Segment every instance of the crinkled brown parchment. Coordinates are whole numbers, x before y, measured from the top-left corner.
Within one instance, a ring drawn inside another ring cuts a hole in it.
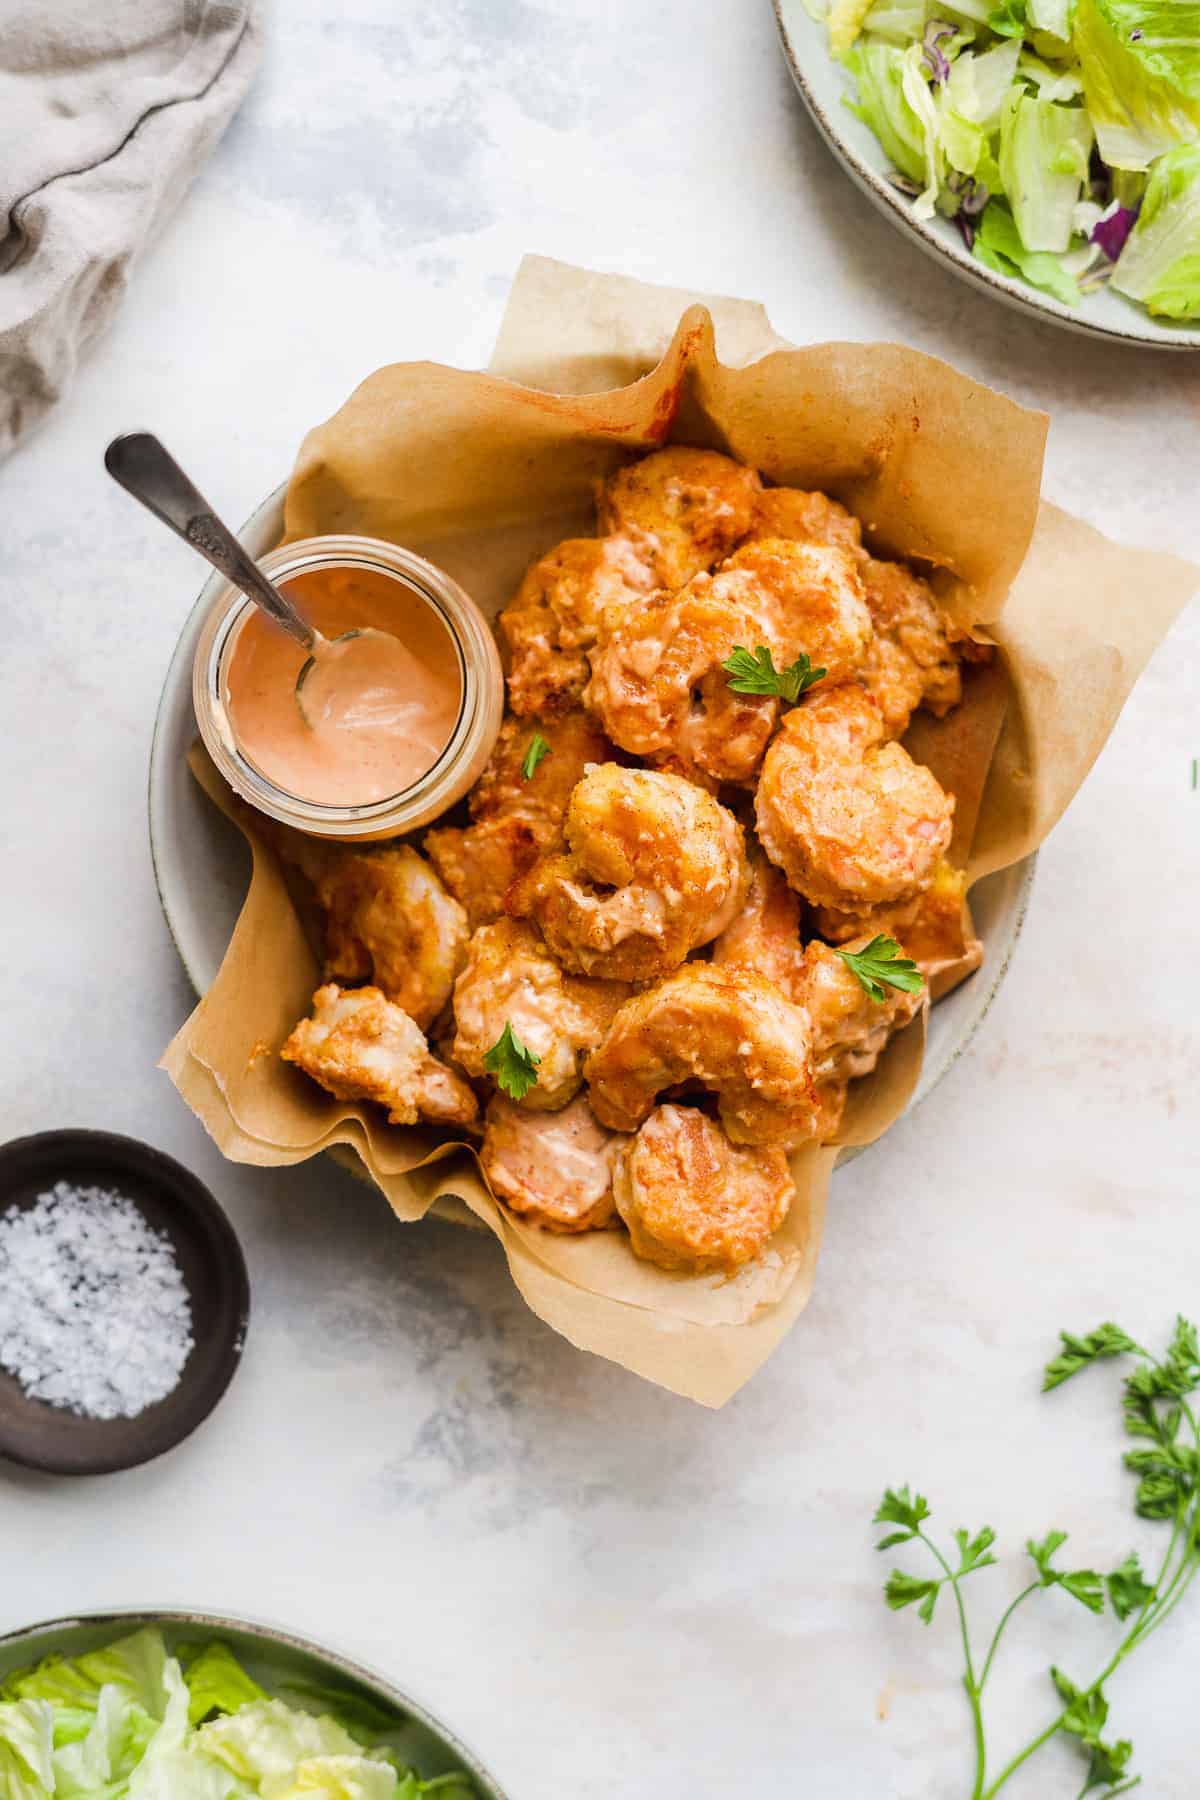
[[[632,452],[675,441],[721,448],[781,483],[829,491],[858,513],[877,552],[928,561],[948,611],[996,642],[1003,660],[970,672],[964,705],[943,722],[919,715],[907,742],[958,797],[954,854],[973,879],[1022,858],[1043,840],[1088,771],[1148,655],[1200,580],[1200,572],[1173,557],[1124,549],[1038,498],[1046,421],[933,358],[894,344],[830,344],[792,349],[775,336],[760,306],[692,296],[529,257],[520,268],[490,373],[405,363],[378,370],[303,444],[286,498],[288,538],[345,530],[404,542],[449,569],[491,614],[506,602],[528,561],[566,534],[592,530],[592,485]],[[390,1128],[374,1108],[334,1101],[278,1058],[279,1045],[308,1006],[319,971],[275,859],[200,752],[196,775],[249,837],[255,858],[251,889],[218,977],[163,1056],[169,1074],[227,1156],[239,1162],[286,1165],[336,1145],[351,1147],[403,1221],[438,1208],[482,1221],[502,1241],[512,1277],[532,1309],[572,1342],[711,1407],[724,1403],[789,1331],[812,1289],[835,1147],[808,1148],[793,1158],[797,1202],[763,1258],[733,1279],[672,1275],[635,1259],[622,1233],[556,1238],[519,1222],[492,1201],[470,1149],[429,1130]],[[905,1108],[919,1073],[924,1036],[920,1021],[894,1039],[875,1074],[853,1088],[842,1141],[869,1143]]]

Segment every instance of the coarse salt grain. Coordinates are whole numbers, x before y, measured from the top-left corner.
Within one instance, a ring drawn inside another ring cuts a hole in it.
[[[169,1237],[154,1231],[133,1201],[115,1191],[60,1182],[25,1209],[11,1207],[0,1219],[0,1363],[31,1397],[94,1419],[134,1417],[175,1389],[193,1343],[190,1301]]]

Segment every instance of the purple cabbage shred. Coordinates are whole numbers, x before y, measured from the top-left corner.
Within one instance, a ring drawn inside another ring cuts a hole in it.
[[[1094,225],[1090,234],[1090,241],[1098,246],[1111,263],[1115,263],[1119,258],[1138,216],[1138,210],[1118,205]]]
[[[974,178],[955,171],[951,175],[947,184],[949,191],[955,195],[957,203],[952,216],[967,249],[973,250],[976,223],[991,197],[988,189]]]
[[[942,85],[949,78],[951,63],[940,46],[956,37],[956,27],[945,20],[931,19],[926,25],[923,36],[922,57],[931,81],[935,85]]]

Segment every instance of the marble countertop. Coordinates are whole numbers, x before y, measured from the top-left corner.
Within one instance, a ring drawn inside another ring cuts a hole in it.
[[[960,1800],[968,1791],[968,1735],[950,1626],[885,1612],[869,1519],[885,1483],[919,1482],[944,1525],[991,1523],[1008,1558],[977,1589],[985,1614],[1014,1591],[1023,1538],[1062,1524],[1082,1559],[1110,1567],[1134,1541],[1111,1379],[1041,1400],[1036,1378],[1060,1324],[1083,1329],[1110,1315],[1152,1338],[1198,1300],[1197,1037],[1190,959],[1200,867],[1200,607],[1162,645],[1082,793],[1046,846],[1013,970],[975,1043],[925,1107],[837,1177],[815,1300],[786,1345],[725,1411],[711,1415],[573,1350],[523,1309],[492,1242],[437,1223],[400,1228],[383,1202],[323,1161],[287,1173],[227,1167],[154,1065],[192,1000],[156,903],[143,795],[154,705],[173,644],[199,583],[188,553],[145,522],[102,474],[101,448],[118,429],[158,428],[226,513],[240,519],[285,473],[302,432],[387,359],[486,362],[511,276],[526,249],[668,283],[759,298],[788,338],[902,338],[1052,413],[1046,494],[1126,541],[1200,552],[1196,489],[1200,362],[1103,346],[1014,314],[931,265],[860,197],[817,140],[788,82],[766,0],[447,0],[351,0],[339,9],[293,0],[275,16],[266,67],[249,102],[133,283],[124,310],[53,419],[0,470],[6,806],[0,916],[11,978],[0,1038],[0,1112],[5,1136],[58,1125],[102,1126],[148,1138],[195,1168],[229,1209],[249,1259],[256,1306],[242,1372],[209,1424],[168,1458],[123,1476],[71,1482],[0,1472],[0,1629],[77,1608],[181,1603],[279,1620],[379,1665],[459,1728],[517,1800],[793,1792],[830,1800]],[[1114,1684],[1114,1724],[1139,1741],[1148,1795],[1190,1792],[1196,1605]],[[1047,1661],[1090,1668],[1106,1630],[1050,1596],[997,1677],[996,1738],[1014,1744],[1048,1714]],[[1052,1745],[1013,1800],[1076,1793],[1067,1750]]]

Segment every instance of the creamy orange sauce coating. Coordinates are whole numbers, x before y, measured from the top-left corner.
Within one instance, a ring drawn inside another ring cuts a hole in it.
[[[256,609],[240,627],[227,665],[225,704],[240,751],[271,781],[297,798],[328,805],[367,805],[403,793],[432,768],[454,732],[462,702],[462,671],[457,646],[438,613],[411,588],[375,569],[339,568],[303,572],[284,584],[287,595],[327,641],[348,631],[372,628],[390,634],[390,641],[364,637],[323,646],[304,685],[304,713],[296,702],[295,685],[307,652]]]

